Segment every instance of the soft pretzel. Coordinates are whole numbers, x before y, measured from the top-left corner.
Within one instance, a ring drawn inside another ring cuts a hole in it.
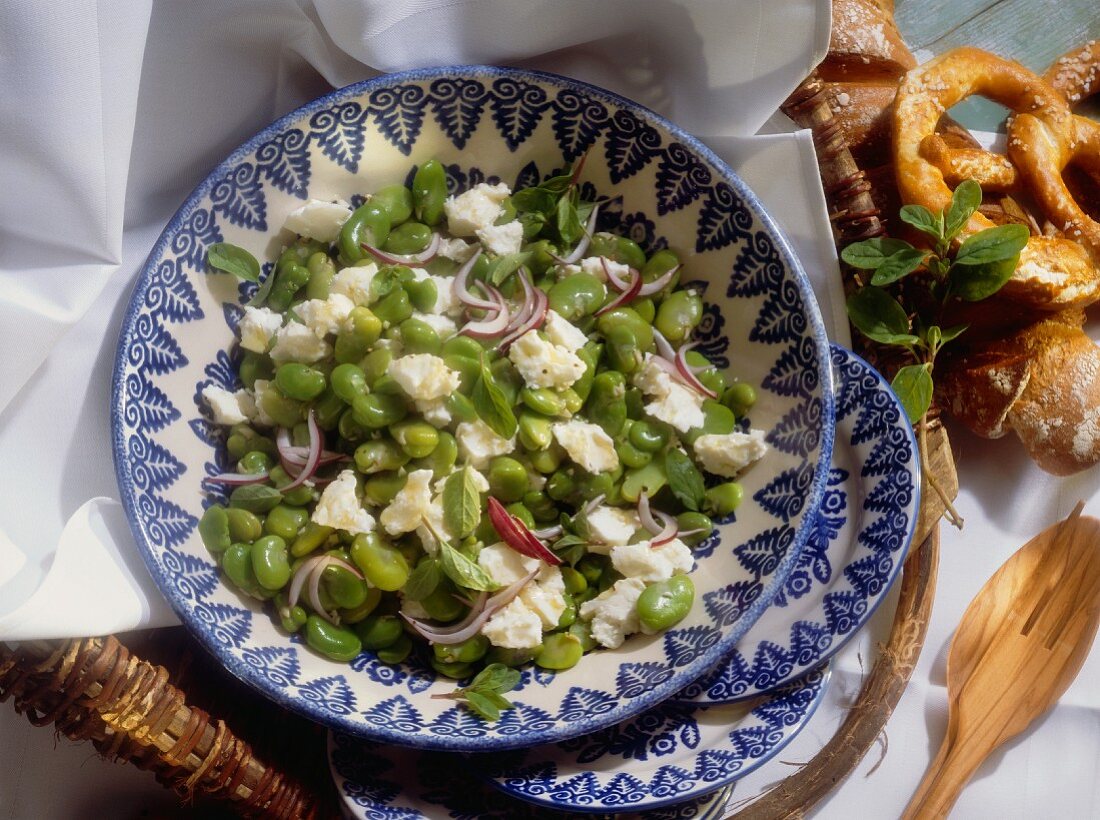
[[[1065,96],[1070,104],[1074,104],[1100,91],[1100,44],[1093,39],[1082,46],[1064,55],[1054,62],[1044,75],[1044,79],[1054,88]]]
[[[1062,129],[1073,116],[1062,97],[1046,83],[1019,64],[967,46],[948,52],[909,72],[900,86],[894,108],[894,152],[896,180],[902,202],[919,203],[937,212],[949,206],[952,193],[939,166],[929,161],[922,152],[922,144],[934,131],[946,110],[974,93],[989,98],[1017,112],[1027,112],[1054,130]],[[1066,238],[1033,236],[1021,253],[1017,269],[999,296],[1035,310],[1054,311],[1090,304],[1100,296],[1100,278],[1089,255],[1082,246]],[[994,225],[980,211],[972,216],[960,239]]]

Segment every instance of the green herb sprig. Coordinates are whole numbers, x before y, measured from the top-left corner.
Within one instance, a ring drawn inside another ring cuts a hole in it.
[[[945,345],[959,337],[969,327],[965,324],[942,327],[942,317],[947,307],[956,301],[977,302],[996,294],[1010,278],[1030,235],[1026,226],[1010,224],[993,227],[967,237],[954,251],[951,246],[983,200],[979,183],[967,179],[955,189],[949,206],[938,214],[920,205],[905,205],[900,212],[900,219],[930,239],[930,249],[917,248],[904,240],[882,237],[855,243],[844,248],[840,257],[852,267],[873,272],[868,284],[855,291],[846,302],[849,319],[863,335],[882,345],[906,349],[916,363],[900,367],[891,383],[909,419],[920,430],[922,467],[927,480],[945,503],[947,518],[958,527],[962,521],[928,467],[926,440],[927,415],[934,391],[933,374],[936,357]],[[895,285],[913,274],[923,274],[910,280],[910,285],[925,291],[926,298],[900,300]]]
[[[501,710],[514,708],[514,705],[502,695],[518,686],[521,676],[518,671],[499,663],[494,663],[486,666],[472,681],[468,686],[459,688],[452,692],[432,695],[437,699],[450,699],[462,702],[473,712],[488,721],[499,721]]]

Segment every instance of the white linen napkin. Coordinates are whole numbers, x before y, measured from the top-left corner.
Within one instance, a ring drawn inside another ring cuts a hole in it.
[[[0,134],[19,151],[0,153],[0,179],[24,198],[0,198],[0,324],[6,378],[0,382],[0,451],[15,469],[0,504],[0,640],[101,634],[171,621],[134,557],[136,550],[127,531],[105,525],[112,509],[102,500],[117,497],[111,459],[108,400],[118,324],[134,277],[162,226],[203,175],[242,141],[276,117],[329,89],[384,72],[422,65],[501,63],[558,72],[608,88],[653,108],[702,138],[738,168],[788,234],[812,276],[822,305],[829,305],[836,269],[811,143],[804,134],[750,138],[826,52],[830,25],[828,0],[604,0],[466,0],[365,0],[356,4],[336,0],[102,4],[84,1],[62,16],[30,2],[0,14],[0,31],[11,35],[17,62],[36,82],[0,84]],[[75,598],[52,590],[86,590]],[[830,328],[845,339],[845,322]]]

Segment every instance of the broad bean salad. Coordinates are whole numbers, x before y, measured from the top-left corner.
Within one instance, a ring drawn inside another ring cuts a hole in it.
[[[689,341],[705,307],[700,293],[680,286],[681,261],[668,249],[648,255],[631,239],[595,231],[600,204],[581,200],[574,170],[513,193],[505,184],[482,184],[448,197],[444,167],[434,159],[418,167],[411,186],[380,188],[355,210],[343,202],[310,201],[289,215],[284,228],[295,234],[239,319],[241,390],[208,386],[201,392],[216,422],[229,426],[226,447],[236,471],[206,477],[223,502],[208,506],[198,531],[230,582],[244,594],[271,602],[279,623],[325,657],[347,662],[366,649],[392,665],[419,651],[442,676],[498,682],[500,669],[532,662],[548,670],[567,670],[596,647],[615,649],[632,633],[657,634],[684,619],[694,602],[692,549],[742,500],[736,475],[767,452],[762,431],[734,429],[756,398],[750,384],[729,381]],[[208,250],[211,267],[258,283],[261,266],[248,251],[222,242]],[[468,691],[468,705],[490,719],[508,704],[489,688]]]

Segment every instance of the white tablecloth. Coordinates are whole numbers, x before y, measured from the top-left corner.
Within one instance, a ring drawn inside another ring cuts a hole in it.
[[[45,577],[63,527],[89,498],[116,495],[110,463],[107,386],[121,308],[133,277],[166,220],[207,170],[257,128],[312,96],[380,70],[453,62],[497,62],[546,68],[611,87],[652,106],[701,136],[738,166],[791,230],[802,258],[819,260],[829,241],[817,220],[821,203],[805,138],[748,143],[733,136],[754,133],[808,68],[822,36],[822,2],[739,0],[521,2],[517,0],[310,2],[162,2],[49,4],[15,0],[0,10],[0,181],[0,362],[0,450],[7,457],[0,503],[0,574],[0,617],[26,599]],[[1012,441],[995,445],[959,436],[964,533],[945,533],[939,593],[926,648],[912,683],[887,729],[890,749],[873,775],[874,752],[817,812],[820,817],[893,817],[899,814],[943,734],[943,667],[951,632],[976,589],[1021,542],[1069,511],[1077,498],[1093,498],[1100,472],[1062,481],[1040,474]],[[987,763],[964,794],[955,817],[1100,817],[1100,663],[1095,655],[1052,715]],[[0,707],[0,804],[10,818],[73,817],[170,806],[175,802],[143,772],[97,761],[88,747],[73,747]],[[843,716],[893,612],[886,604],[872,629],[839,656],[827,703],[791,748],[737,786],[736,798],[749,797],[813,755]],[[112,529],[109,513],[85,532],[110,542]],[[843,333],[839,302],[823,296],[826,317]],[[171,618],[154,607],[128,615],[135,622]],[[787,159],[786,176],[767,171],[772,151]],[[114,573],[141,575],[122,554]],[[810,270],[822,282],[833,272],[826,261]],[[773,89],[770,102],[755,93],[761,81]],[[16,548],[30,560],[17,567]],[[740,35],[750,46],[730,47]],[[1100,500],[1086,510],[1100,516]]]

